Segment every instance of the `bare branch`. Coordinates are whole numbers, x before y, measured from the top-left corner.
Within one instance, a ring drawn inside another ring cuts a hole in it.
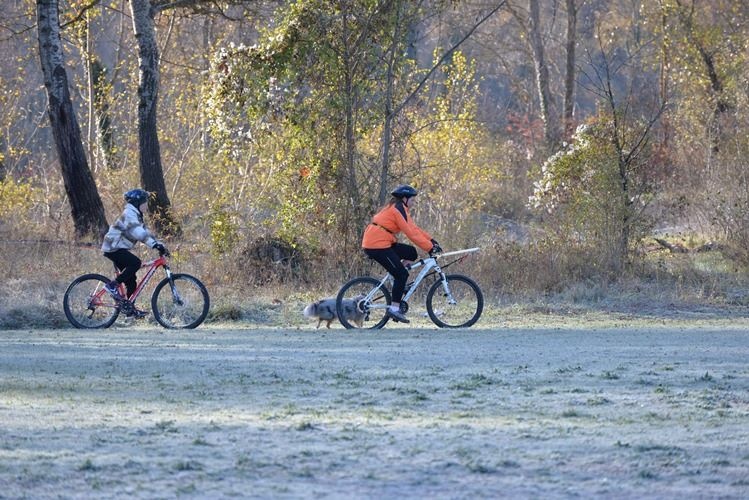
[[[172,1],[166,0],[155,0],[153,3],[153,9],[156,14],[164,11],[185,8],[191,8],[194,12],[208,14],[212,13],[217,14],[229,20],[234,21],[241,20],[227,15],[222,5],[215,0],[176,0]],[[231,0],[225,3],[225,6],[238,5],[245,3],[241,0]]]
[[[506,0],[502,0],[498,5],[482,18],[454,45],[447,51],[442,56],[438,61],[427,73],[422,79],[414,90],[392,111],[391,115],[394,116],[400,113],[405,106],[416,96],[438,68],[444,63],[447,58],[465,42],[479,27],[496,13],[500,8],[506,4]]]
[[[19,36],[25,33],[36,29],[38,24],[34,23],[30,25],[19,30],[15,30],[11,28],[6,26],[2,26],[2,30],[10,32],[10,36],[0,38],[0,42],[6,42],[11,41],[14,37]]]
[[[642,152],[648,144],[651,131],[662,115],[665,111],[666,105],[664,102],[658,109],[656,113],[652,116],[650,118],[644,128],[642,129],[639,137],[631,149],[630,153],[626,156],[626,160],[628,163],[634,161]]]
[[[177,0],[172,2],[166,1],[158,1],[153,3],[153,8],[155,12],[161,12],[165,10],[198,6],[198,5],[207,3],[211,4],[215,3],[210,0]]]
[[[63,28],[76,23],[82,19],[86,14],[90,10],[99,5],[101,0],[92,0],[91,2],[83,7],[74,18],[60,25],[60,27]]]

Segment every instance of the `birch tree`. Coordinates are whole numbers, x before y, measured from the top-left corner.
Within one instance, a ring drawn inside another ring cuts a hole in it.
[[[70,204],[76,237],[81,238],[93,235],[103,235],[108,227],[103,206],[87,161],[81,137],[81,131],[73,109],[64,61],[57,0],[37,0],[38,43],[40,58],[48,100],[48,114],[60,164],[65,190]]]
[[[539,0],[529,0],[528,37],[532,52],[536,79],[536,89],[538,93],[541,119],[543,123],[545,144],[548,148],[552,148],[558,140],[557,124],[551,95],[549,70],[546,59],[541,28]]]
[[[567,14],[566,53],[565,88],[563,108],[563,122],[565,138],[570,138],[574,128],[573,121],[575,90],[576,70],[575,72],[576,56],[577,28],[577,9],[576,0],[566,0]]]
[[[92,99],[93,118],[95,122],[97,140],[101,156],[101,160],[106,170],[117,168],[116,149],[114,139],[112,119],[110,113],[109,83],[106,74],[106,69],[98,58],[93,58],[90,63],[90,74],[92,91],[91,95]]]

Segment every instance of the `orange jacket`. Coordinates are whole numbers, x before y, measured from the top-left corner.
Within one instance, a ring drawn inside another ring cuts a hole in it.
[[[410,216],[408,207],[399,201],[394,204],[389,205],[373,216],[372,221],[365,229],[362,242],[362,249],[380,249],[389,248],[397,242],[396,235],[402,232],[415,244],[427,253],[433,248],[430,235],[415,224]]]

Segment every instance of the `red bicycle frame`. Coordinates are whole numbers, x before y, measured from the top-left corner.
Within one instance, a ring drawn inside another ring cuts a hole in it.
[[[148,284],[159,267],[164,267],[168,278],[171,276],[170,270],[165,256],[159,256],[157,259],[142,263],[140,269],[149,268],[145,276],[141,279],[132,295],[128,299],[132,304],[136,300],[144,288]],[[126,296],[126,288],[124,284],[120,282],[119,287],[120,294],[124,297]],[[119,270],[116,270],[116,275],[120,274]]]

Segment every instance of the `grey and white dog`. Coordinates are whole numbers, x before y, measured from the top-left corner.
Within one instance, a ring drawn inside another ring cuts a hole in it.
[[[308,318],[318,318],[317,328],[319,328],[322,322],[326,321],[326,327],[330,328],[331,322],[338,318],[336,311],[336,298],[327,298],[315,302],[306,306],[303,312],[304,316]],[[345,319],[356,324],[360,328],[363,326],[364,314],[356,309],[356,303],[357,299],[347,299],[343,301],[343,310]]]

